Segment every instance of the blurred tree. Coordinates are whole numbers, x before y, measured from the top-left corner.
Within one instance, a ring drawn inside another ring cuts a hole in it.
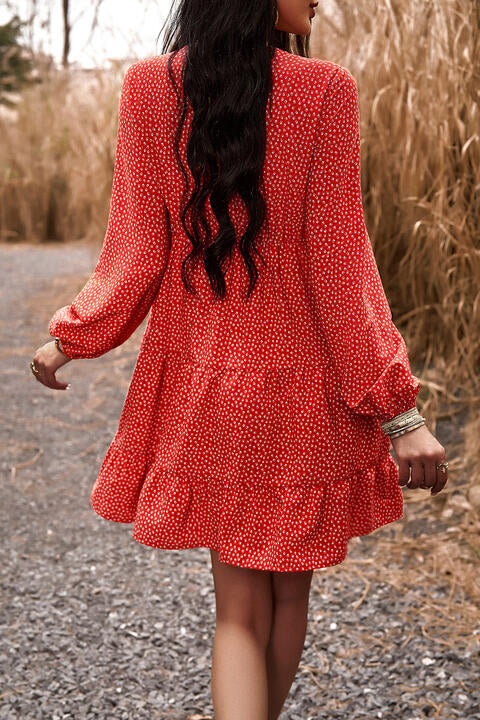
[[[62,8],[64,31],[64,40],[62,58],[62,64],[65,69],[68,65],[68,59],[70,48],[70,36],[71,26],[69,22],[69,14],[70,4],[69,0],[62,0]]]
[[[0,103],[8,107],[15,107],[15,102],[8,97],[7,93],[16,92],[26,85],[36,82],[36,78],[32,78],[33,62],[31,53],[20,41],[20,35],[22,28],[26,23],[22,22],[16,14],[10,21],[0,27]]]
[[[72,27],[69,16],[71,4],[70,5],[70,0],[62,0],[62,12],[64,33],[64,37],[62,59],[62,64],[64,68],[67,68],[69,64],[70,40]],[[99,11],[104,0],[96,0],[93,4],[93,18],[91,26],[90,37],[91,38],[95,29],[98,25]]]

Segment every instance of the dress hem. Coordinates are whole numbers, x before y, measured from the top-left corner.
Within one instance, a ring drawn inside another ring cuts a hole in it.
[[[355,532],[346,539],[344,551],[329,561],[322,564],[318,562],[300,564],[293,562],[286,562],[280,567],[266,567],[267,563],[245,560],[251,564],[246,565],[234,560],[229,556],[227,551],[222,551],[219,546],[207,541],[192,545],[186,544],[156,544],[148,542],[141,534],[133,530],[131,536],[133,540],[147,547],[164,550],[178,550],[201,549],[213,550],[219,553],[219,561],[227,564],[248,569],[255,569],[276,572],[296,572],[315,570],[319,570],[341,564],[348,557],[348,543],[351,539],[368,535],[383,527],[402,519],[404,516],[403,507],[402,512],[389,519],[373,524],[366,532]],[[108,513],[102,514],[92,506],[96,515],[112,522],[128,525],[132,525],[135,521],[126,521],[118,520],[108,517]]]

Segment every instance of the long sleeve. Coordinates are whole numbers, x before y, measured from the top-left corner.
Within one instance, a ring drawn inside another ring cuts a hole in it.
[[[341,68],[324,100],[324,108],[318,123],[308,182],[305,235],[313,301],[317,318],[338,378],[342,398],[354,412],[377,417],[383,422],[415,406],[420,383],[411,371],[404,339],[392,321],[392,314],[385,294],[364,220],[360,175],[360,123],[357,85],[354,78],[345,68]]]
[[[115,161],[109,215],[103,245],[93,274],[71,304],[58,309],[51,318],[48,330],[50,335],[59,337],[66,355],[71,358],[91,358],[99,356],[124,342],[140,324],[146,316],[160,287],[168,260],[170,234],[167,209],[161,192],[158,165],[148,123],[148,109],[139,94],[138,63],[128,68],[123,78],[119,106]]]

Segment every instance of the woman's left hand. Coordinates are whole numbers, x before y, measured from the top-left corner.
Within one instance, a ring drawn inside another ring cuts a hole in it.
[[[32,373],[40,383],[53,389],[66,390],[70,383],[64,383],[57,380],[55,376],[56,371],[71,360],[58,349],[54,340],[45,344],[37,349],[32,359],[33,363],[30,367]],[[33,369],[36,368],[37,372]]]

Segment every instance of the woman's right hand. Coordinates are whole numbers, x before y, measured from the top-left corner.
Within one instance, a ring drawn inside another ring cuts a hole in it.
[[[448,479],[448,469],[443,472],[435,466],[446,461],[445,449],[424,424],[413,430],[407,432],[396,438],[390,438],[399,467],[399,486],[406,486],[411,489],[421,488],[426,489],[431,488],[431,495],[437,495],[445,486]]]

